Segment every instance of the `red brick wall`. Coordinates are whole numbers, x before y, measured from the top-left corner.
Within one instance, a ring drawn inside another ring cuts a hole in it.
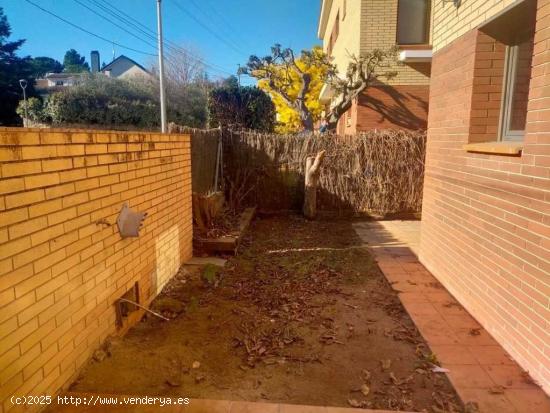
[[[397,85],[395,86],[389,86],[371,87],[359,97],[357,106],[356,121],[356,131],[362,131],[376,129],[402,129],[411,130],[426,129],[428,113],[428,107],[429,85]]]
[[[337,133],[340,135],[354,135],[357,131],[356,126],[358,109],[357,100],[352,103],[352,105],[344,115],[342,115],[338,122],[337,129]]]
[[[473,87],[469,143],[493,141],[498,132],[504,73],[505,54],[506,49],[505,45],[489,35],[480,31],[477,32]]]
[[[550,0],[539,0],[525,143],[522,155],[517,157],[468,153],[463,148],[477,131],[474,127],[481,112],[486,116],[495,108],[480,108],[476,96],[475,71],[481,69],[475,55],[479,45],[477,29],[470,31],[436,53],[433,60],[430,99],[427,158],[422,221],[421,260],[427,267],[542,386],[550,394],[550,75]]]

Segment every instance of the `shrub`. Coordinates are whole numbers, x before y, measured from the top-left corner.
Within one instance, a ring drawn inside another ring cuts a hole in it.
[[[49,121],[44,109],[44,104],[42,100],[35,97],[31,97],[27,99],[26,107],[27,111],[26,110],[27,119],[33,122],[41,123]],[[25,118],[25,101],[21,100],[18,105],[16,111],[21,118]]]
[[[229,78],[223,85],[211,91],[208,104],[210,117],[210,126],[215,127],[222,126],[226,127],[250,129],[266,132],[270,132],[274,130],[276,112],[275,107],[268,95],[257,87],[245,87],[239,86],[235,78]]]
[[[45,110],[45,116],[52,120],[52,124],[95,124],[108,126],[129,125],[141,128],[148,128],[157,127],[160,123],[160,116],[157,102],[147,85],[136,82],[110,78],[101,76],[90,76],[82,83],[64,91],[52,94],[49,98]]]

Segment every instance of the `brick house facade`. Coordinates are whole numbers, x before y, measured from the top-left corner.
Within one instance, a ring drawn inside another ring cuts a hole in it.
[[[458,7],[452,2],[435,2],[433,12],[433,57],[429,100],[428,140],[421,237],[420,260],[541,386],[550,394],[550,76],[550,0],[497,1],[463,0]]]
[[[350,60],[350,55],[358,56],[377,48],[388,49],[399,43],[399,61],[392,64],[390,70],[397,72],[397,77],[371,87],[355,100],[347,113],[341,117],[337,130],[339,134],[353,134],[359,131],[375,129],[406,129],[411,130],[426,129],[428,112],[428,102],[431,61],[430,13],[432,0],[323,0],[317,36],[322,39],[325,52],[331,56],[340,74],[345,74]],[[321,93],[321,99],[328,107],[337,99],[329,87],[325,87]]]

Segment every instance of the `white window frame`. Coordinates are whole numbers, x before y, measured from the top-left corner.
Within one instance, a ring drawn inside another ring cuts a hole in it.
[[[505,57],[503,89],[501,111],[499,125],[499,141],[522,141],[524,138],[525,130],[510,130],[512,108],[513,110],[513,98],[515,90],[515,85],[519,54],[519,45],[510,45],[506,47]]]

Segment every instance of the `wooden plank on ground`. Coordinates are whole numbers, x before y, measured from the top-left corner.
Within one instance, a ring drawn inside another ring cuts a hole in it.
[[[195,248],[208,253],[228,253],[235,254],[241,239],[246,230],[249,226],[256,213],[256,207],[248,208],[244,210],[240,217],[237,230],[230,234],[216,238],[204,238],[198,237],[193,240],[194,246]]]

